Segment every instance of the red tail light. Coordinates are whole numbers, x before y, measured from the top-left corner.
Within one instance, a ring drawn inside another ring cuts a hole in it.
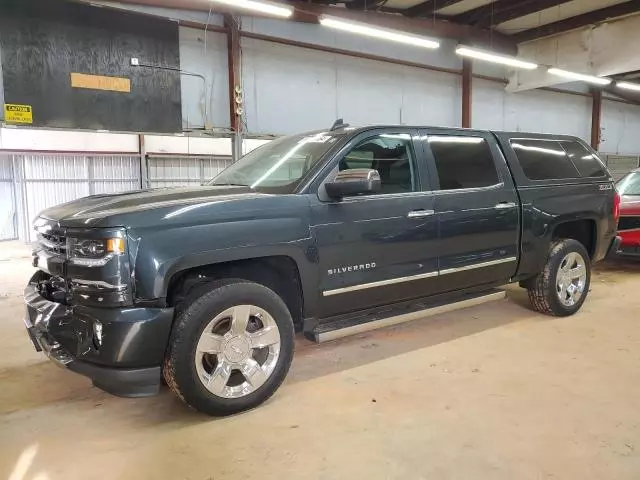
[[[620,205],[621,199],[619,194],[616,190],[615,193],[614,200],[613,213],[614,217],[617,223],[618,219],[619,221],[620,213]]]

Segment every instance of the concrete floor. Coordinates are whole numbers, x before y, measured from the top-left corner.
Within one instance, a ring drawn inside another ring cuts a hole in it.
[[[293,366],[286,383],[270,401],[258,409],[231,418],[211,419],[188,409],[168,391],[148,399],[119,399],[93,388],[87,380],[52,365],[35,352],[22,326],[21,288],[31,272],[27,250],[17,244],[1,244],[0,253],[0,478],[32,480],[59,479],[341,479],[345,478],[390,479],[627,479],[640,479],[640,264],[618,263],[601,267],[594,274],[590,297],[578,315],[560,320],[532,313],[521,290],[510,287],[508,299],[322,345],[299,340]]]

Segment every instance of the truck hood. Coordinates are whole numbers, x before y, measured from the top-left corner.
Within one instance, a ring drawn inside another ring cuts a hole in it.
[[[175,210],[186,207],[206,206],[218,203],[225,203],[243,199],[267,196],[253,191],[249,187],[233,186],[205,186],[203,187],[183,187],[161,188],[136,191],[114,194],[105,194],[89,196],[43,210],[38,216],[58,222],[61,226],[72,227],[115,226],[127,226],[124,221],[118,225],[118,220],[131,219],[131,215],[143,215],[150,210]]]

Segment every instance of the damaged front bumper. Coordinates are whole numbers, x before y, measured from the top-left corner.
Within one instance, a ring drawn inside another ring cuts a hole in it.
[[[47,299],[40,292],[39,284],[46,280],[46,273],[39,271],[31,279],[24,293],[26,308],[25,325],[36,350],[43,352],[58,365],[90,378],[95,386],[114,395],[134,397],[154,395],[158,392],[161,382],[161,367],[173,319],[173,308],[137,308],[131,307],[109,308],[88,307],[76,305],[70,306]]]

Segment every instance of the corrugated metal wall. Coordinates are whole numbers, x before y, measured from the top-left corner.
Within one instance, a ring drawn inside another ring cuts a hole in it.
[[[0,154],[0,240],[8,240],[17,238],[17,216],[15,191],[13,178],[12,157]]]
[[[141,188],[140,171],[140,157],[124,155],[87,155],[67,154],[49,155],[25,153],[23,154],[7,154],[0,156],[0,240],[19,238],[28,241],[35,240],[30,224],[40,211],[51,206],[94,194],[117,192]]]
[[[196,138],[191,147],[218,154],[172,153],[140,155],[136,153],[72,153],[58,152],[52,153],[0,150],[0,240],[18,239],[31,242],[34,238],[31,226],[34,219],[43,209],[90,195],[113,193],[139,189],[188,185],[198,185],[213,178],[233,162],[230,147],[228,155],[218,139]],[[182,137],[162,137],[163,143],[149,141],[147,145],[178,151],[183,147]],[[61,133],[63,141],[71,142],[71,146],[91,147],[91,139],[74,137],[70,140]],[[39,140],[44,152],[57,145],[49,137]],[[114,148],[131,146],[114,137]],[[14,142],[20,140],[20,136],[16,134],[9,138]]]
[[[232,163],[232,158],[223,156],[183,156],[149,155],[147,158],[148,186],[152,188],[188,185],[199,185],[211,179]]]
[[[615,180],[618,180],[631,171],[639,167],[639,156],[608,154],[606,154],[601,156],[605,161],[608,168]]]

